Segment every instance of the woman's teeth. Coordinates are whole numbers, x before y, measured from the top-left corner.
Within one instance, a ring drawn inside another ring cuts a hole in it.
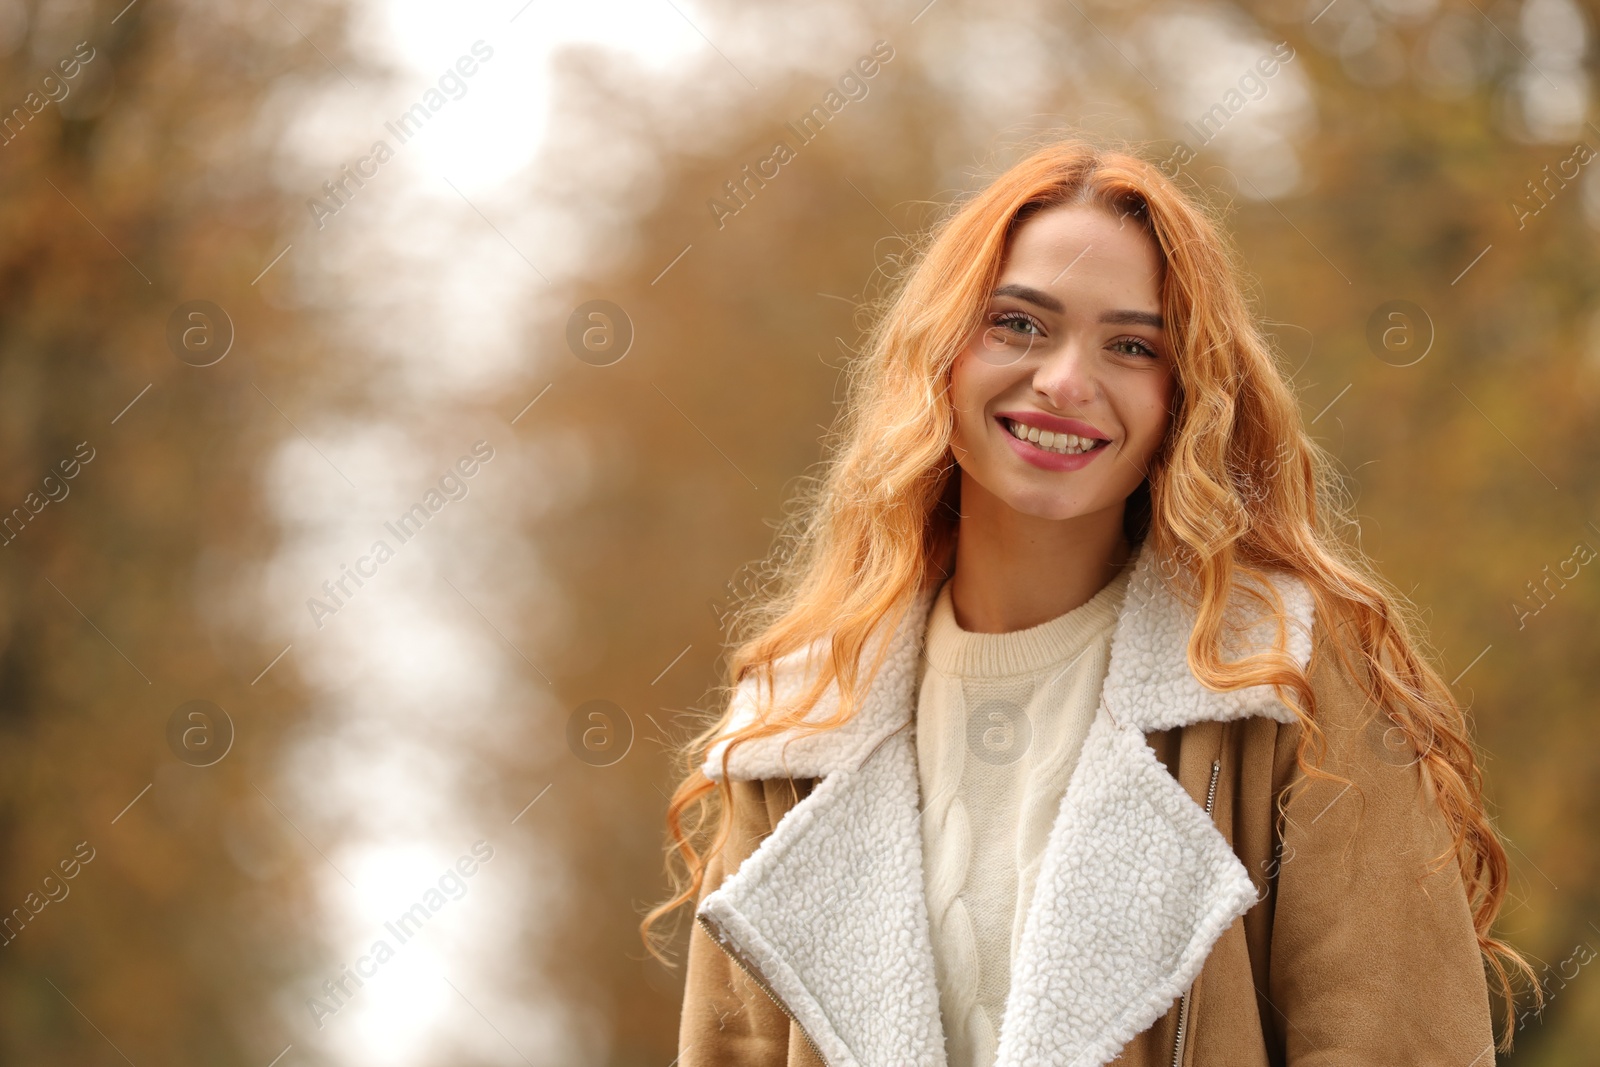
[[[1018,439],[1027,441],[1044,450],[1060,454],[1082,454],[1105,442],[1072,434],[1055,433],[1024,425],[1008,419],[1002,419],[1009,432]]]

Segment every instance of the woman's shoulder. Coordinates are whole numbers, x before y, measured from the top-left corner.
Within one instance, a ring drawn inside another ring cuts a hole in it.
[[[1300,781],[1300,789],[1327,792],[1324,803],[1353,798],[1357,811],[1373,805],[1398,817],[1403,813],[1432,812],[1432,805],[1419,803],[1433,794],[1418,742],[1392,704],[1381,701],[1374,685],[1374,671],[1366,653],[1344,623],[1319,618],[1312,631],[1312,652],[1306,674],[1314,699],[1309,715],[1318,735],[1306,744],[1305,758],[1314,768],[1337,778],[1318,782],[1314,788],[1298,759],[1308,731],[1300,720],[1277,726],[1273,775],[1277,789]]]
[[[1351,729],[1370,719],[1381,711],[1373,695],[1373,673],[1367,655],[1346,621],[1331,617],[1325,612],[1318,612],[1311,630],[1311,653],[1305,674],[1319,705],[1313,710],[1318,724],[1329,723]]]

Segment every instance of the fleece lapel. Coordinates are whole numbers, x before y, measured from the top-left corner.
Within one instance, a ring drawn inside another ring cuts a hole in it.
[[[1290,722],[1294,715],[1265,686],[1221,695],[1201,687],[1187,668],[1186,642],[1194,618],[1161,580],[1152,556],[1141,549],[1116,625],[1101,703],[1051,830],[1012,973],[996,1067],[1047,1062],[1099,1067],[1157,1018],[1196,976],[1217,938],[1256,898],[1249,875],[1206,813],[1168,773],[1144,739],[1146,732],[1202,720],[1264,715]],[[922,637],[936,589],[921,593],[892,633],[887,657],[850,724],[827,733],[767,738],[735,747],[728,761],[731,778],[814,777],[822,779],[733,874],[703,900],[698,913],[787,1008],[833,1067],[945,1067],[945,1055],[923,879],[918,780],[911,729]],[[1288,649],[1303,667],[1310,654],[1310,601],[1303,586],[1291,577],[1273,577],[1291,621]],[[780,662],[778,693],[793,693],[826,640]],[[733,724],[744,725],[759,715],[754,683],[746,681],[733,696]],[[818,720],[838,705],[832,686],[807,717]],[[721,742],[709,751],[704,770],[720,778]]]
[[[1113,639],[1101,703],[1051,830],[1011,975],[1011,988],[1001,1029],[996,1067],[1048,1062],[1080,1067],[1098,1067],[1114,1058],[1128,1040],[1151,1025],[1194,980],[1217,939],[1257,898],[1250,876],[1208,814],[1169,773],[1146,741],[1146,733],[1203,720],[1230,720],[1258,714],[1291,723],[1295,714],[1265,686],[1219,694],[1203,688],[1187,666],[1186,645],[1194,618],[1160,579],[1152,558],[1142,555],[1132,576]],[[1311,600],[1302,583],[1285,576],[1273,576],[1290,622],[1286,649],[1303,668],[1310,656]],[[1274,644],[1268,622],[1250,634],[1257,648]]]
[[[731,778],[814,777],[822,779],[724,883],[703,900],[697,912],[786,1007],[832,1067],[944,1067],[945,1054],[923,882],[918,779],[910,730],[922,638],[936,589],[921,594],[892,635],[886,658],[851,722],[827,733],[763,739],[735,747],[728,761]],[[775,683],[780,696],[794,693],[803,681],[804,654],[780,661]],[[757,716],[754,684],[741,684],[733,699],[734,726],[745,725]],[[837,685],[828,689],[806,718],[816,721],[838,707]],[[710,778],[721,777],[722,743],[711,748],[703,767]],[[820,656],[826,640],[812,647]]]
[[[718,939],[737,947],[745,964],[755,970],[813,1041],[830,1067],[944,1067],[945,1054],[923,882],[914,750],[898,734],[860,768],[829,774],[786,815],[770,836],[721,887],[703,899],[699,914],[721,932]]]

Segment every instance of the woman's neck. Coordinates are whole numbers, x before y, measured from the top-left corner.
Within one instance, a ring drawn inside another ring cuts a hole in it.
[[[961,629],[977,633],[1008,633],[1038,625],[1083,605],[1112,580],[1134,552],[1123,533],[1123,506],[1065,519],[1047,519],[1021,513],[983,490],[973,479],[963,476],[951,598],[956,619]]]

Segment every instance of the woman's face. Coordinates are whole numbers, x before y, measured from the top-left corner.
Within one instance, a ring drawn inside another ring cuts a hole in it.
[[[951,367],[951,398],[957,416],[952,450],[966,478],[1017,512],[1046,519],[1068,519],[1113,509],[1119,518],[1127,498],[1141,483],[1169,425],[1176,378],[1160,315],[1161,262],[1156,246],[1134,220],[1121,220],[1099,208],[1064,206],[1042,210],[1017,228],[981,324]]]

